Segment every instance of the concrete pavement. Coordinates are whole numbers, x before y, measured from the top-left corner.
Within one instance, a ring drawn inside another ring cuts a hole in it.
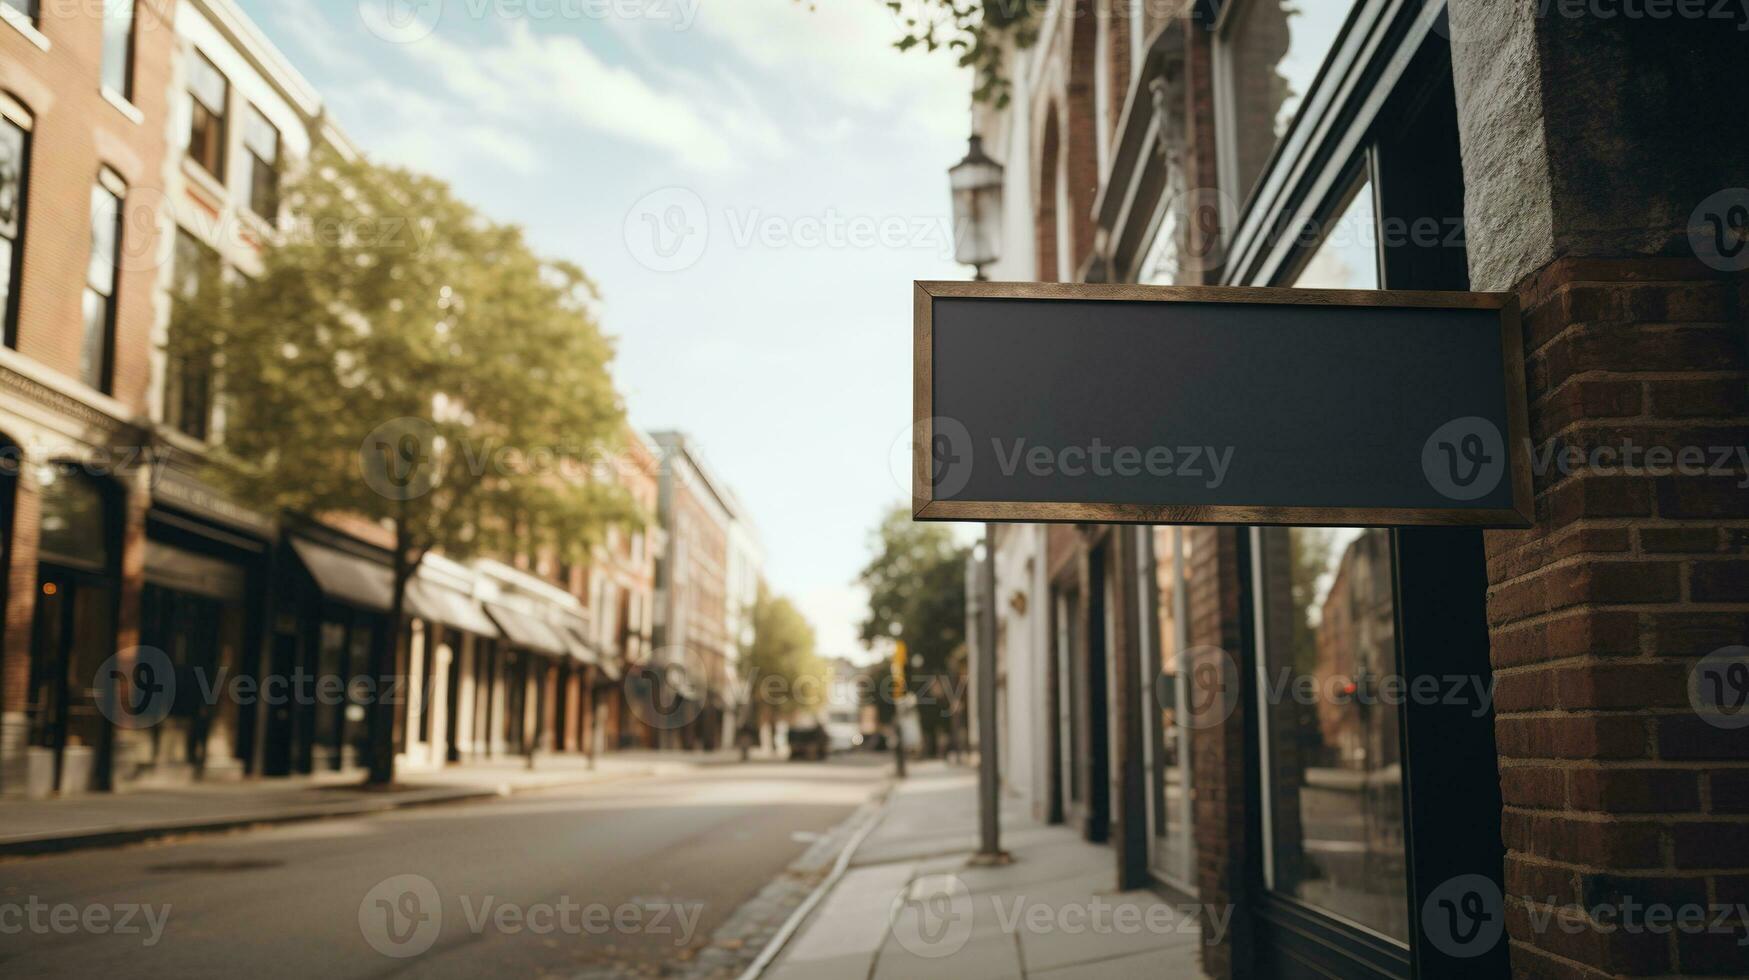
[[[531,790],[692,771],[697,766],[739,763],[739,753],[732,750],[714,753],[636,751],[607,754],[594,761],[572,755],[539,756],[533,770],[518,756],[401,774],[395,787],[385,790],[365,790],[357,773],[210,783],[43,800],[0,799],[0,856],[17,856],[132,843],[168,836],[228,831],[248,827],[387,811],[408,807],[486,799]]]
[[[1119,977],[1202,978],[1199,956],[1205,929],[1225,930],[1229,912],[1174,901],[1152,891],[1114,892],[1114,861],[1110,848],[1089,844],[1069,828],[1038,825],[1011,807],[1005,808],[1003,845],[1016,857],[1012,866],[982,868],[968,866],[978,842],[975,773],[934,764],[913,766],[911,779],[896,786],[882,823],[859,845],[846,873],[817,906],[764,975],[765,980],[818,980],[951,977],[955,980],[1025,977],[1071,980]]]

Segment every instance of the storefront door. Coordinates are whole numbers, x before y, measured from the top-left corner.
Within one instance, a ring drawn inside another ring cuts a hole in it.
[[[38,579],[31,653],[31,672],[26,711],[29,728],[29,780],[32,793],[73,793],[110,788],[111,727],[99,708],[100,669],[116,651],[117,582],[115,577],[116,505],[111,490],[73,464],[51,464],[42,476]]]

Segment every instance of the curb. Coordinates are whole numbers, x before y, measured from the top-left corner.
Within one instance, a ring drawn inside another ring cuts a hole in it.
[[[738,980],[757,980],[773,965],[788,943],[799,931],[802,924],[827,895],[837,886],[863,842],[885,819],[891,807],[898,780],[890,777],[877,795],[874,809],[856,830],[840,852],[830,872],[822,879],[788,918],[754,961],[739,975]]]
[[[47,855],[91,849],[114,848],[172,837],[203,836],[355,816],[368,816],[415,808],[486,801],[527,792],[611,783],[665,775],[654,767],[644,770],[521,786],[499,784],[496,788],[460,790],[397,800],[367,800],[293,812],[254,814],[203,821],[183,821],[132,827],[107,828],[62,835],[0,840],[0,860]]]

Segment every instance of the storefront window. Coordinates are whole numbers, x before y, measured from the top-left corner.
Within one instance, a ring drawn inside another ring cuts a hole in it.
[[[1220,34],[1219,47],[1222,96],[1223,162],[1228,180],[1241,198],[1255,187],[1278,143],[1287,135],[1352,8],[1352,0],[1231,0]]]
[[[74,464],[54,463],[41,470],[41,514],[39,550],[42,560],[94,570],[107,569],[110,563],[107,516],[105,499],[100,485]]]
[[[1152,863],[1157,872],[1185,883],[1193,878],[1191,771],[1189,765],[1191,737],[1182,655],[1189,648],[1187,574],[1191,543],[1184,528],[1160,527],[1152,529],[1158,594],[1155,659],[1147,673],[1154,683],[1144,692],[1151,761],[1149,780],[1151,823],[1153,836]]]
[[[1289,528],[1258,531],[1260,667],[1259,694],[1264,727],[1266,880],[1275,891],[1396,940],[1407,943],[1407,884],[1403,824],[1399,710],[1392,698],[1379,696],[1388,678],[1399,676],[1391,535],[1386,530]]]

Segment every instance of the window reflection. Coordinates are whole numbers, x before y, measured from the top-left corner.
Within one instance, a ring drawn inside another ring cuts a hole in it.
[[[1222,52],[1228,110],[1223,122],[1228,130],[1233,186],[1246,194],[1256,184],[1277,144],[1287,134],[1354,4],[1345,0],[1239,0],[1222,34]]]
[[[1261,683],[1266,730],[1271,886],[1280,892],[1405,943],[1408,935],[1398,707],[1380,693],[1384,680],[1397,673],[1391,538],[1385,530],[1294,528],[1259,531],[1264,671]]]
[[[1345,198],[1332,210],[1333,218],[1307,232],[1316,237],[1317,244],[1291,285],[1299,288],[1354,289],[1372,290],[1381,288],[1379,272],[1379,239],[1370,181],[1361,180],[1350,189]]]

